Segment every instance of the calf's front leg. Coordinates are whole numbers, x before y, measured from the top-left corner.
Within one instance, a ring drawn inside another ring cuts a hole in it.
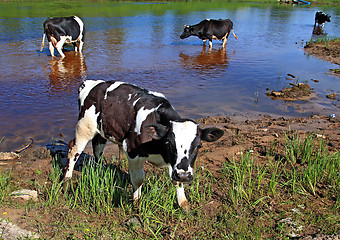
[[[138,157],[131,159],[128,156],[129,168],[129,173],[134,192],[133,193],[133,200],[134,202],[138,201],[141,197],[141,193],[142,185],[144,182],[145,177],[145,173],[143,169],[143,159]]]
[[[187,199],[185,195],[184,187],[183,183],[181,183],[176,181],[172,183],[175,185],[176,189],[176,195],[178,204],[181,208],[187,212],[189,211],[189,205]],[[169,164],[169,173],[171,179],[172,172],[172,168]]]
[[[175,187],[176,185],[176,194],[178,203],[181,208],[187,212],[189,211],[189,207],[187,199],[185,195],[185,193],[183,183],[176,182]]]
[[[49,48],[52,58],[54,55],[54,47],[52,42],[49,42]]]

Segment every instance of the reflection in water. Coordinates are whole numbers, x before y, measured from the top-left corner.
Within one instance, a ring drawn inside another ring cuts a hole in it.
[[[75,52],[65,52],[66,58],[53,58],[50,62],[49,85],[50,91],[54,92],[67,91],[73,91],[73,88],[70,88],[70,85],[78,85],[86,77],[86,73],[87,67],[83,55]]]
[[[227,54],[225,48],[221,48],[217,50],[209,48],[208,51],[206,47],[203,47],[201,53],[192,56],[182,53],[179,54],[181,61],[185,68],[192,68],[201,70],[204,72],[209,72],[221,69],[226,70],[229,64]]]
[[[324,27],[321,25],[314,25],[312,34],[315,35],[324,35]]]
[[[32,7],[26,8],[27,0],[10,8],[18,11],[4,11],[4,15],[13,15],[0,20],[0,139],[5,136],[0,148],[9,137],[34,139],[35,144],[50,143],[51,139],[62,133],[66,142],[73,138],[77,115],[77,90],[80,83],[84,78],[127,81],[166,94],[179,111],[187,117],[239,113],[262,113],[301,116],[323,112],[327,114],[333,113],[339,115],[340,108],[324,97],[330,88],[335,92],[340,92],[340,82],[336,77],[324,74],[325,70],[334,67],[329,63],[308,57],[296,43],[310,38],[314,22],[313,17],[317,9],[313,7],[303,8],[293,8],[289,6],[260,5],[245,3],[225,4],[220,1],[173,1],[169,4],[141,5],[124,1],[105,4],[100,1],[82,1],[82,7],[79,11],[79,4],[68,5],[69,9],[62,8],[57,4],[47,1],[50,14],[45,12],[45,1],[34,3]],[[72,15],[80,11],[88,30],[84,58],[72,51],[65,53],[65,59],[51,59],[48,52],[40,52],[42,25],[45,19],[42,12],[46,15]],[[223,47],[210,49],[201,46],[201,42],[194,38],[185,41],[178,39],[185,22],[194,22],[209,17],[233,19],[239,39],[228,42],[227,50],[223,51]],[[281,102],[275,102],[265,96],[266,88],[281,89],[289,83],[282,76],[291,72],[303,82],[318,78],[319,83],[310,83],[320,97],[299,104],[306,109],[312,102],[314,109],[301,114],[292,107],[287,107]],[[340,24],[327,24],[326,33],[330,36],[337,36],[340,32]],[[329,9],[333,22],[338,22],[340,18],[339,12]],[[259,103],[254,106],[254,91]]]

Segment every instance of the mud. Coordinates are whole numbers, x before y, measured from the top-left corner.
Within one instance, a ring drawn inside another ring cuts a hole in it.
[[[319,43],[313,43],[307,44],[304,48],[304,49],[307,53],[329,62],[339,65],[340,65],[340,40],[338,39],[334,39],[336,40],[327,41]],[[330,71],[340,77],[340,70],[338,69],[330,69]]]

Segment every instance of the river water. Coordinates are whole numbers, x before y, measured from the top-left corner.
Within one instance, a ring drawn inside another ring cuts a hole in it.
[[[306,54],[303,50],[304,43],[311,39],[314,22],[314,15],[317,10],[323,10],[331,15],[331,23],[326,23],[325,33],[327,37],[337,37],[340,33],[340,25],[336,24],[340,19],[340,9],[335,7],[242,3],[218,2],[175,2],[157,3],[123,2],[46,1],[40,2],[0,3],[0,139],[4,137],[0,147],[1,152],[14,149],[31,137],[37,145],[44,145],[60,138],[68,142],[74,135],[74,129],[77,119],[77,88],[84,79],[120,80],[142,86],[151,90],[163,92],[182,116],[196,118],[211,115],[251,115],[266,114],[278,116],[307,116],[313,114],[340,114],[339,102],[326,99],[326,95],[333,92],[340,92],[340,79],[327,73],[329,69],[339,66],[315,58]],[[83,19],[87,32],[82,56],[68,50],[64,59],[50,57],[47,41],[41,53],[40,48],[43,32],[42,24],[48,16],[70,16],[77,15]],[[233,22],[237,40],[230,34],[225,52],[220,41],[213,41],[213,48],[204,47],[201,40],[192,36],[183,40],[179,38],[185,24],[195,24],[206,18],[230,18]],[[318,95],[311,100],[294,102],[275,101],[265,96],[266,89],[279,90],[293,82],[309,83]],[[288,74],[294,74],[295,80],[287,80]]]

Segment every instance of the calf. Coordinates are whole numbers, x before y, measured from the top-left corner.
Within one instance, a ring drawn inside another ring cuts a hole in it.
[[[330,22],[331,15],[330,17],[330,15],[325,13],[326,12],[319,11],[317,13],[316,11],[315,18],[315,22],[314,27],[315,29],[316,25],[320,26],[321,25],[322,30],[324,27],[325,21]]]
[[[45,38],[45,34],[49,43],[49,49],[52,56],[54,56],[54,49],[55,47],[63,59],[65,56],[62,50],[64,44],[73,44],[75,48],[75,51],[79,51],[81,54],[84,41],[85,29],[84,24],[80,18],[76,16],[70,17],[63,17],[49,18],[43,23],[44,31],[43,38],[41,46],[41,52],[44,45]]]
[[[236,40],[237,38],[233,30],[233,23],[230,19],[222,20],[223,19],[216,20],[210,19],[206,19],[195,25],[190,26],[186,25],[185,26],[184,30],[180,37],[182,39],[186,38],[190,36],[196,36],[203,40],[204,44],[208,39],[209,41],[209,46],[211,49],[212,45],[212,39],[224,40],[223,41],[223,45],[224,49],[226,47],[227,39],[231,30]]]
[[[197,123],[192,120],[181,118],[163,94],[151,91],[123,82],[96,80],[86,80],[79,89],[79,116],[76,128],[75,138],[69,143],[68,163],[65,173],[66,180],[72,177],[72,172],[77,159],[89,141],[92,140],[93,152],[96,160],[100,159],[107,141],[121,145],[126,153],[129,164],[129,172],[134,191],[133,196],[134,202],[141,197],[141,188],[145,175],[142,163],[146,160],[158,167],[168,167],[171,180],[176,184],[178,205],[187,210],[188,206],[184,191],[183,184],[193,181],[194,167],[194,162],[201,146],[201,140],[212,142],[220,138],[224,132],[217,128],[200,129]]]

